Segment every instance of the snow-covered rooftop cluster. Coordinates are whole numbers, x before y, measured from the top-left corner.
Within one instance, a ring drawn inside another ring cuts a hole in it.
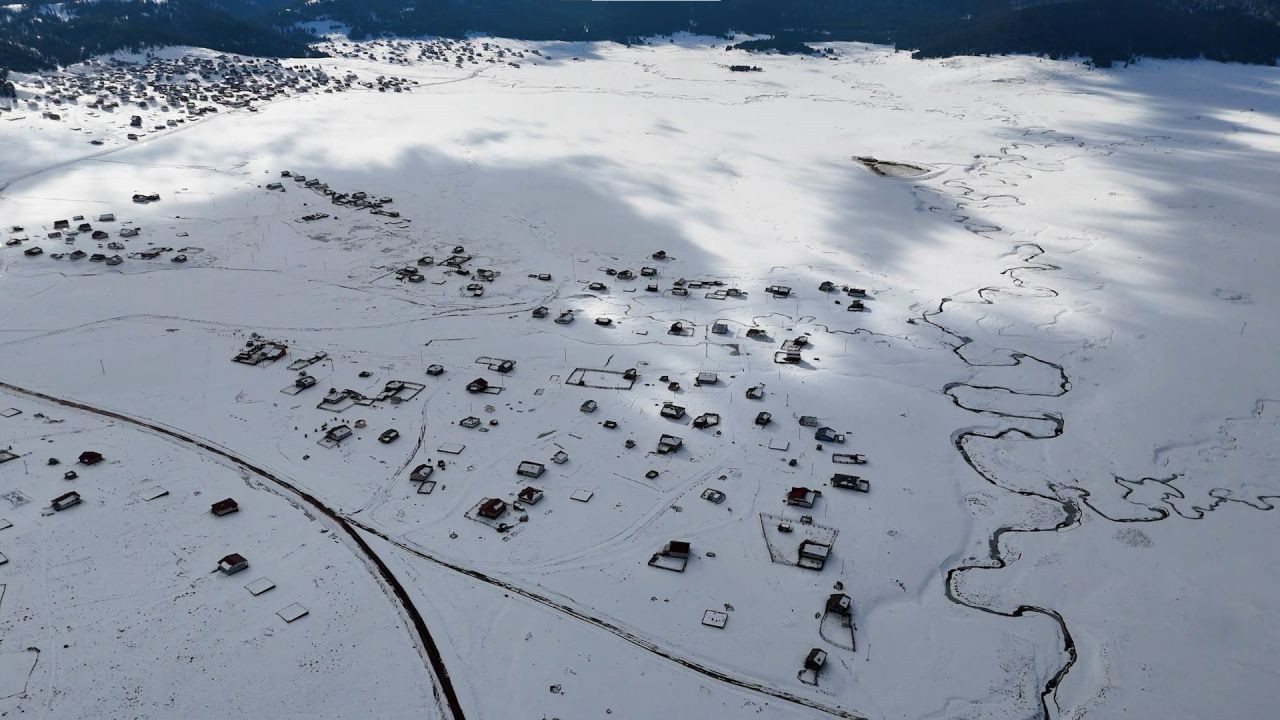
[[[1266,716],[1274,703],[1274,562],[1260,538],[1275,537],[1277,414],[1274,209],[1280,130],[1276,69],[1168,61],[1108,72],[1027,57],[916,62],[886,48],[840,44],[826,57],[747,56],[709,38],[633,47],[495,40],[350,42],[331,39],[344,57],[274,63],[211,58],[94,65],[84,72],[19,78],[24,100],[0,116],[0,648],[0,713],[75,717],[897,717]],[[102,74],[149,96],[210,62],[208,82],[331,78],[344,92],[284,92],[129,142],[117,109],[50,123],[26,94]]]

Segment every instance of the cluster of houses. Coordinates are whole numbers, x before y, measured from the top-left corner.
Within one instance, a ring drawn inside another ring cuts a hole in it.
[[[119,225],[115,213],[106,212],[93,216],[73,215],[57,219],[35,231],[29,231],[23,226],[9,226],[4,237],[5,248],[21,249],[25,256],[38,257],[46,255],[45,246],[36,242],[54,243],[67,249],[48,252],[48,258],[58,260],[100,262],[108,266],[120,265],[128,258],[154,260],[166,253],[174,253],[169,259],[171,263],[181,264],[188,261],[188,255],[201,252],[203,248],[193,247],[176,248],[153,245],[127,253],[128,241],[143,236],[143,228],[132,224]],[[159,201],[159,195],[154,193],[135,193],[134,202],[142,204]],[[99,252],[93,252],[76,246],[80,240],[89,240]]]
[[[777,490],[778,514],[760,513],[772,562],[821,573],[831,564],[837,530],[816,523],[814,517],[825,513],[826,492],[870,493],[870,481],[858,474],[837,471],[829,476],[830,490],[815,483],[793,485]],[[722,424],[738,425],[728,413],[735,406],[712,398],[732,382],[717,371],[700,370],[654,377],[651,384],[678,395],[688,387],[706,391],[657,401],[649,411],[672,425],[692,426],[690,431],[672,427],[643,448],[658,464],[660,455],[678,458],[689,454],[684,442],[720,434]],[[500,490],[489,488],[472,498],[464,516],[510,538],[530,526],[532,508],[557,495],[579,502],[591,502],[591,490],[559,491],[547,476],[570,459],[563,448],[549,455],[516,462],[514,482]],[[506,390],[504,379],[517,373],[518,360],[480,355],[474,362],[490,373],[468,373],[456,379],[473,403],[483,404]],[[811,436],[817,450],[827,450],[834,465],[865,465],[864,455],[841,451],[849,442],[846,433],[811,415],[797,415],[802,438]],[[423,388],[422,383],[390,381],[376,398],[353,390],[331,389],[316,407],[338,413],[351,406],[413,399]],[[426,267],[441,267],[482,287],[497,280],[501,273],[468,267],[473,256],[458,244],[441,260],[426,255],[400,273],[410,283]],[[835,648],[853,648],[853,606],[849,594],[835,593],[820,614],[820,634]],[[566,385],[601,390],[629,390],[641,379],[637,368],[621,365],[615,370],[576,368],[564,381]],[[664,543],[646,559],[647,566],[680,574],[699,567],[697,558],[714,556],[712,550],[696,553],[689,539],[676,537]],[[762,383],[743,388],[749,409],[736,406],[756,430],[765,432],[769,449],[786,450],[790,442],[775,432],[778,421],[764,403],[767,396]],[[609,286],[639,280],[655,283],[667,253],[657,250],[638,268],[600,268],[603,277],[583,281],[589,292],[609,293]],[[254,336],[237,354],[235,361],[251,365],[273,362],[286,355],[285,344]],[[680,279],[670,289],[703,290],[707,298],[721,300],[746,297],[745,291],[718,280]],[[437,489],[437,473],[447,468],[445,459],[415,465],[408,475],[418,494],[428,495]],[[809,335],[799,334],[782,338],[773,360],[783,364],[803,363],[803,354],[813,348]],[[364,420],[323,424],[317,443],[333,449],[355,437]],[[581,397],[576,407],[585,415],[604,414],[598,425],[608,430],[618,429],[620,423],[608,417],[607,397]],[[826,650],[816,647],[804,658],[800,681],[816,683],[826,661]],[[869,299],[866,290],[824,281],[818,292],[839,295],[841,304]],[[297,393],[317,384],[305,368],[324,354],[289,365],[300,374],[284,392]],[[709,504],[728,506],[730,487],[700,487],[698,496]],[[499,420],[482,421],[477,409],[455,424],[477,432],[488,432]],[[696,332],[692,320],[669,321],[668,334],[684,337]],[[788,299],[798,291],[782,284],[765,286],[765,298]],[[281,177],[322,193],[328,190],[323,184],[286,171]],[[728,615],[716,610],[703,623],[723,629]],[[726,320],[708,325],[709,337],[729,334]],[[745,332],[747,338],[770,340],[763,328],[751,326]],[[387,428],[378,438],[385,443],[396,441],[400,432]],[[551,308],[540,306],[532,311],[534,318],[553,318]],[[439,451],[461,453],[462,443],[444,443]],[[571,324],[573,309],[563,309],[557,324]],[[637,449],[637,438],[618,438],[626,449]],[[445,368],[432,364],[425,374],[440,377]],[[662,472],[651,466],[644,478],[654,481]],[[529,273],[530,280],[550,280],[550,274]],[[378,202],[362,192],[356,200]],[[715,404],[697,408],[699,400]],[[794,456],[787,463],[797,468]]]
[[[504,63],[517,68],[527,56],[540,56],[541,52],[536,49],[525,50],[504,45],[493,40],[479,40],[439,38],[431,40],[374,40],[366,42],[353,42],[346,40],[331,40],[317,44],[315,48],[330,56],[350,58],[404,66],[427,62],[439,62],[448,63],[460,68],[466,65],[497,64]]]
[[[318,179],[288,170],[283,170],[280,175],[281,181],[270,183],[265,187],[269,191],[285,191],[284,181],[290,181],[297,186],[308,189],[323,197],[327,197],[332,204],[369,210],[373,214],[393,218],[400,218],[400,212],[385,208],[395,201],[392,197],[371,195],[365,191],[341,192],[334,190],[326,183]],[[302,218],[305,222],[326,218],[328,214],[314,213]]]
[[[665,294],[671,297],[690,297],[690,290],[701,290],[705,299],[722,300],[747,298],[747,292],[717,279],[691,280],[678,277],[665,292],[657,279],[659,268],[644,264],[638,272],[628,269],[602,268],[602,272],[613,279],[625,282],[645,277],[644,292]],[[808,336],[803,335],[784,341],[775,356],[775,362],[782,364],[798,364],[802,362],[802,351],[808,343]],[[848,296],[847,302],[836,299],[835,304],[845,304],[848,311],[865,311],[870,297],[865,289],[846,285],[838,288],[840,292]],[[669,335],[691,337],[695,332],[695,325],[686,319],[671,323],[667,331]],[[793,288],[776,284],[765,287],[765,292],[774,299],[786,299],[792,296]],[[732,333],[730,322],[716,319],[708,328],[713,335],[727,336]],[[611,292],[608,283],[602,280],[583,281],[588,291],[603,294]],[[768,340],[768,333],[761,327],[746,327],[745,334],[748,339]],[[571,324],[575,318],[573,309],[565,309],[556,314],[555,323],[563,325]],[[553,310],[547,306],[537,306],[531,312],[532,318],[539,319],[549,318]],[[612,328],[616,321],[607,315],[594,318],[595,325]],[[837,290],[837,286],[832,281],[825,281],[819,285],[819,291],[829,294]],[[650,255],[651,260],[661,262],[670,259],[665,250],[657,250]],[[550,276],[543,277],[539,274],[538,279],[550,280]]]
[[[191,54],[167,59],[151,55],[141,64],[118,59],[93,59],[57,72],[40,74],[22,83],[19,103],[51,120],[61,120],[66,108],[74,106],[93,113],[129,114],[129,139],[137,139],[146,131],[161,131],[224,109],[241,108],[256,112],[256,105],[281,97],[312,92],[339,92],[351,89],[358,79],[353,73],[337,78],[319,66],[285,65],[278,60],[225,54],[203,56]],[[138,110],[160,113],[147,125]]]

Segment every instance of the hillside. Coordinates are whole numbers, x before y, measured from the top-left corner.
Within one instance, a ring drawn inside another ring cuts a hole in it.
[[[611,2],[545,2],[541,0],[425,0],[411,4],[402,0],[174,0],[162,4],[143,0],[109,0],[105,2],[29,3],[0,9],[0,66],[23,71],[63,65],[115,50],[182,44],[270,57],[307,56],[311,36],[297,28],[306,24],[330,22],[345,28],[350,38],[439,36],[457,38],[473,33],[527,40],[610,40],[635,44],[648,37],[682,32],[725,36],[737,33],[785,37],[776,43],[757,41],[760,50],[795,48],[798,41],[872,41],[918,51],[918,57],[1019,53],[1059,57],[1084,56],[1103,66],[1138,56],[1169,58],[1203,57],[1225,61],[1272,65],[1280,54],[1280,3],[1270,0],[1077,0],[1041,2],[1034,0],[824,0],[631,3]]]
[[[932,36],[921,42],[915,55],[920,58],[1012,53],[1044,55],[1052,57],[1086,56],[1101,67],[1139,57],[1178,58],[1203,57],[1218,61],[1273,65],[1280,54],[1280,26],[1262,16],[1251,14],[1243,1],[1235,7],[1212,6],[1194,2],[1167,2],[1160,0],[1083,0],[1041,5],[982,18]],[[1273,6],[1259,5],[1257,11],[1274,10]]]

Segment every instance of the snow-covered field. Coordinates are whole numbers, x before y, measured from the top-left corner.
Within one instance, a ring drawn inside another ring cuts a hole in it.
[[[0,712],[55,717],[865,717],[869,718],[1266,717],[1280,699],[1275,558],[1280,413],[1274,188],[1280,187],[1280,70],[1193,62],[1148,62],[1110,72],[1026,57],[917,62],[884,48],[844,44],[838,60],[727,53],[704,38],[646,46],[540,44],[520,65],[319,59],[331,75],[395,75],[419,83],[409,92],[308,93],[217,115],[133,142],[86,146],[86,132],[121,133],[119,120],[67,110],[65,123],[22,112],[0,115],[0,225],[11,244],[0,248],[0,412],[0,446],[18,454],[0,472]],[[398,218],[332,202],[281,171],[392,199]],[[317,407],[331,388],[373,397],[396,379],[425,386],[416,395],[334,410]],[[284,358],[252,367],[230,359],[256,338],[288,344]],[[692,546],[683,573],[650,566],[651,556],[676,539]],[[50,237],[55,221],[79,216],[109,239]],[[832,544],[821,571],[795,566],[804,539]],[[852,598],[852,629],[823,609],[833,592]],[[245,554],[252,566],[230,577],[211,570],[230,551]],[[774,362],[783,342],[807,335],[798,364]],[[835,472],[869,479],[867,494],[831,486]],[[787,505],[792,487],[820,490],[812,509]],[[230,495],[242,510],[220,519],[206,505]],[[59,513],[47,501],[72,489],[85,501]],[[865,311],[852,313],[843,286],[866,288]],[[423,494],[410,473],[429,462],[435,489]],[[491,497],[510,503],[496,521],[475,513]],[[317,442],[339,423],[354,435],[331,448]],[[68,256],[73,250],[123,257],[117,266]],[[828,654],[815,680],[803,663],[814,647]],[[529,485],[545,493],[537,504],[509,505]],[[295,602],[310,612],[289,624],[275,612]],[[818,441],[803,415],[846,439]],[[655,453],[662,434],[683,439],[676,453]],[[515,474],[522,460],[546,465],[537,479]],[[256,597],[243,586],[262,576],[277,587]],[[103,464],[76,466],[83,450],[102,452]],[[687,409],[679,420],[659,414],[666,401]],[[864,454],[866,465],[839,464],[837,454]],[[702,413],[719,414],[719,426],[693,427]],[[466,277],[441,263],[466,255]],[[317,385],[285,394],[303,372]]]

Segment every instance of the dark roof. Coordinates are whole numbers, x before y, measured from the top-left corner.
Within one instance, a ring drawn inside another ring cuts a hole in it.
[[[220,564],[224,563],[230,565],[235,565],[240,563],[247,562],[247,559],[238,553],[232,553],[219,560]]]

